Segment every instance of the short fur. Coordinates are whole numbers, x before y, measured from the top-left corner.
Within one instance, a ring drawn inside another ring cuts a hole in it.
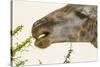
[[[38,20],[33,24],[32,31],[32,36],[36,39],[35,44],[37,47],[42,48],[46,48],[53,43],[64,42],[90,42],[94,45],[93,46],[97,48],[97,6],[93,5],[81,5],[69,4],[67,5],[62,8],[58,9],[54,11],[42,18]],[[44,34],[44,36],[39,38],[40,34],[41,35]]]

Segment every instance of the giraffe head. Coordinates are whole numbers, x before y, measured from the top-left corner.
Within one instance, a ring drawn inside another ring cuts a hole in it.
[[[96,47],[96,35],[97,33],[96,28],[97,14],[96,16],[97,12],[97,7],[93,5],[78,5],[71,4],[67,5],[64,7],[56,10],[47,15],[42,18],[38,20],[33,24],[32,31],[32,36],[36,39],[35,44],[37,47],[42,48],[46,48],[52,44],[52,43],[65,42],[92,42],[95,47]]]

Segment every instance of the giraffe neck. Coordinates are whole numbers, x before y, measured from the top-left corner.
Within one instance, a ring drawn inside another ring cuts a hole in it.
[[[97,38],[96,40],[97,36],[97,23],[95,18],[88,18],[86,22],[83,24],[81,29],[79,33],[79,40],[85,42],[91,42],[96,48],[97,46]]]

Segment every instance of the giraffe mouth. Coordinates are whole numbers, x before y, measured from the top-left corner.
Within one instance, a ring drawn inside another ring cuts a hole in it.
[[[44,32],[38,36],[38,39],[41,39],[46,37],[51,33],[47,32]]]
[[[45,32],[41,34],[40,34],[36,40],[35,42],[35,46],[39,47],[40,48],[45,48],[49,46],[49,44],[48,37],[50,33],[49,32]]]

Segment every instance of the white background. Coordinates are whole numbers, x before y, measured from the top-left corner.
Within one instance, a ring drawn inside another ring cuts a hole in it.
[[[34,22],[39,19],[43,17],[53,11],[66,5],[68,4],[66,3],[67,4],[59,3],[54,3],[42,2],[26,1],[18,1],[18,0],[13,2],[13,29],[14,29],[20,24],[22,24],[24,26],[23,30],[19,33],[17,34],[19,35],[15,35],[13,39],[13,48],[15,45],[15,43],[22,41],[27,37],[33,34],[31,34],[31,29]],[[24,64],[27,65],[34,65],[39,64],[38,60],[41,60],[42,64],[56,64],[63,63],[65,59],[66,53],[67,55],[69,48],[70,50],[70,42],[56,43],[51,44],[48,48],[44,49],[40,49],[35,46],[34,43],[34,38],[31,39],[33,39],[31,45],[32,46],[30,46],[26,48],[25,48],[23,52],[19,52],[16,56],[17,57],[21,56],[20,60],[22,57],[23,61],[25,59],[29,60]],[[96,61],[97,59],[97,50],[91,43],[87,42],[71,42],[73,46],[72,45],[73,52],[71,54],[70,61],[71,63],[82,62]],[[26,50],[28,51],[25,51]]]
[[[10,67],[10,49],[9,51],[10,47],[10,32],[9,34],[10,30],[10,17],[11,19],[10,10],[10,0],[1,0],[3,1],[0,0],[0,67]],[[95,67],[99,67],[100,62],[98,60],[98,62],[80,63],[66,64],[51,65],[43,65],[40,67],[46,67],[44,66],[52,67],[50,66],[55,67],[60,67],[61,66],[66,67],[64,66],[73,67],[77,67],[75,66],[79,67],[81,66],[85,66],[89,67],[87,66]],[[99,0],[66,0],[66,4],[68,1],[68,3],[72,3],[87,4],[99,4]],[[65,3],[65,0],[48,0],[51,2],[58,2]],[[99,15],[100,14],[98,10],[98,19],[100,18]],[[98,33],[100,32],[99,28],[100,26],[98,26]],[[98,37],[98,42],[100,39],[99,38],[99,34]],[[100,24],[98,20],[98,25]],[[48,1],[46,0],[41,0],[44,1]],[[100,52],[100,49],[97,51]],[[40,0],[36,0],[34,1],[38,1]],[[34,67],[36,67],[35,65]],[[99,46],[99,43],[98,44]],[[100,60],[100,57],[99,58]]]

